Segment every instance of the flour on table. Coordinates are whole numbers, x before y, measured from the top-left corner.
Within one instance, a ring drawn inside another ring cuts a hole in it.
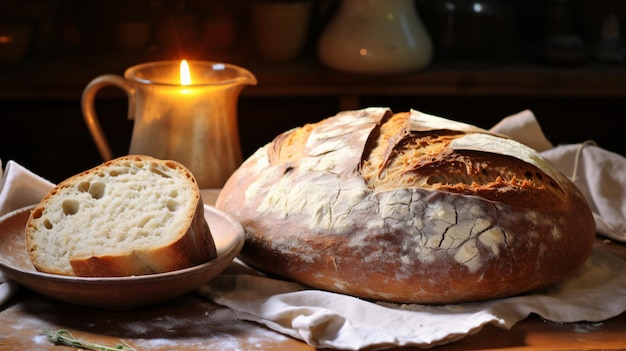
[[[103,330],[108,325],[114,325],[116,330],[121,330],[120,335],[107,335],[107,345],[119,338],[138,350],[147,351],[182,350],[190,349],[197,350],[243,351],[267,349],[284,342],[288,337],[252,322],[239,320],[232,310],[216,306],[208,301],[204,303],[196,303],[197,312],[191,317],[185,318],[180,316],[164,314],[145,317],[139,320],[133,318],[133,311],[121,312],[110,312],[112,317],[99,319],[78,325],[70,316],[60,316],[58,312],[51,311],[48,303],[35,302],[29,305],[29,311],[17,310],[21,307],[10,307],[2,313],[10,320],[13,313],[21,315],[5,330],[0,331],[0,340],[20,338],[24,339],[24,349],[50,346],[52,342],[43,334],[43,329],[66,329],[74,334],[92,342],[103,342],[94,329]]]

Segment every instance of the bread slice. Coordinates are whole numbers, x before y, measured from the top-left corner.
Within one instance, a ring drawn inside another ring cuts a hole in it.
[[[66,179],[51,190],[32,211],[26,226],[26,249],[33,264],[38,271],[69,276],[128,276],[167,272],[185,268],[206,262],[216,257],[215,244],[204,216],[204,209],[198,186],[191,172],[178,162],[139,155],[131,155],[118,158]]]

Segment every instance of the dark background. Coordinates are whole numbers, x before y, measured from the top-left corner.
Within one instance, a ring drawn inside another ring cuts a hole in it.
[[[200,15],[202,24],[215,19],[216,12],[239,23],[239,32],[233,47],[211,55],[194,50],[196,58],[222,58],[247,65],[259,78],[259,86],[245,88],[240,98],[238,116],[244,158],[280,133],[290,128],[331,116],[346,107],[341,98],[354,97],[351,107],[387,106],[396,111],[405,111],[411,108],[488,128],[504,117],[526,109],[534,111],[548,138],[555,144],[576,143],[591,139],[610,151],[626,155],[625,135],[622,127],[626,98],[626,71],[623,62],[606,62],[596,58],[592,53],[599,38],[602,21],[610,14],[615,14],[621,22],[626,19],[626,4],[622,1],[599,0],[595,1],[483,1],[487,5],[512,11],[498,14],[514,22],[514,34],[502,32],[503,38],[482,32],[480,38],[492,40],[497,51],[479,50],[453,53],[438,46],[432,66],[409,75],[420,81],[422,76],[436,70],[453,80],[472,72],[496,72],[512,67],[522,67],[519,79],[510,81],[512,89],[533,75],[548,82],[580,74],[593,85],[582,83],[575,87],[576,94],[558,94],[558,86],[541,89],[522,89],[516,92],[468,91],[456,87],[434,93],[426,89],[388,94],[380,85],[381,77],[364,77],[332,71],[321,66],[315,59],[315,38],[331,18],[336,5],[335,1],[316,1],[309,43],[302,56],[295,61],[282,64],[261,62],[251,48],[247,14],[248,1],[186,1],[182,10],[179,1],[142,1],[0,0],[0,24],[26,18],[36,24],[34,38],[28,53],[18,64],[0,67],[0,158],[4,164],[13,159],[55,183],[102,162],[84,123],[80,108],[80,94],[85,85],[97,75],[107,73],[122,74],[124,67],[150,59],[178,58],[182,52],[158,51],[128,53],[117,48],[111,33],[113,23],[152,10],[159,16],[174,13],[175,9]],[[133,123],[126,119],[127,99],[119,92],[109,90],[98,101],[97,109],[116,156],[127,152]],[[558,30],[576,36],[584,42],[589,56],[571,61],[543,59],[536,51],[537,45]],[[441,9],[428,0],[416,1],[418,11],[437,43],[437,15],[442,15]],[[314,76],[311,72],[328,77],[326,85],[317,84],[294,93],[289,90],[289,84],[302,84],[301,77]],[[355,82],[347,93],[335,92],[333,82]],[[602,80],[593,79],[596,71],[603,72]],[[557,23],[566,23],[565,29],[554,29]],[[197,43],[198,48],[207,43]]]

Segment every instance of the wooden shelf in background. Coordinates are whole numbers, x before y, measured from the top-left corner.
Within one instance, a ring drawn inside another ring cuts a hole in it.
[[[496,66],[472,67],[458,67],[435,63],[426,69],[405,74],[387,75],[366,75],[337,72],[324,67],[314,59],[308,58],[285,64],[262,63],[254,59],[232,58],[229,62],[249,69],[258,78],[258,85],[243,89],[242,96],[264,97],[317,96],[337,96],[340,100],[340,106],[348,108],[358,103],[360,96],[443,96],[458,97],[477,96],[538,97],[626,97],[626,66],[595,63],[574,67],[562,68],[541,66],[522,62]],[[12,70],[0,71],[0,100],[75,99],[79,98],[85,85],[98,75],[109,73],[122,74],[126,68],[138,63],[156,60],[148,55],[101,54],[93,55],[80,53],[63,55],[47,62],[25,63]],[[119,96],[123,93],[110,90],[103,95]]]

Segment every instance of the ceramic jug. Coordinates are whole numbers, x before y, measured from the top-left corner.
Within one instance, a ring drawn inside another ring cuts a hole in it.
[[[112,159],[112,153],[102,129],[94,107],[95,98],[99,90],[107,86],[115,86],[125,91],[129,99],[128,118],[134,121],[129,154],[139,154],[178,161],[187,167],[194,175],[201,188],[220,188],[242,161],[242,156],[238,130],[237,113],[238,98],[244,86],[257,84],[255,76],[246,69],[233,65],[215,62],[197,61],[182,62],[178,61],[157,61],[131,67],[126,70],[123,77],[113,74],[102,75],[89,82],[82,94],[82,110],[85,121],[104,161]]]
[[[342,0],[337,11],[320,36],[318,43],[318,55],[321,62],[325,65],[336,70],[354,73],[375,74],[382,74],[405,73],[421,69],[429,65],[433,52],[431,40],[418,14],[413,0]]]

